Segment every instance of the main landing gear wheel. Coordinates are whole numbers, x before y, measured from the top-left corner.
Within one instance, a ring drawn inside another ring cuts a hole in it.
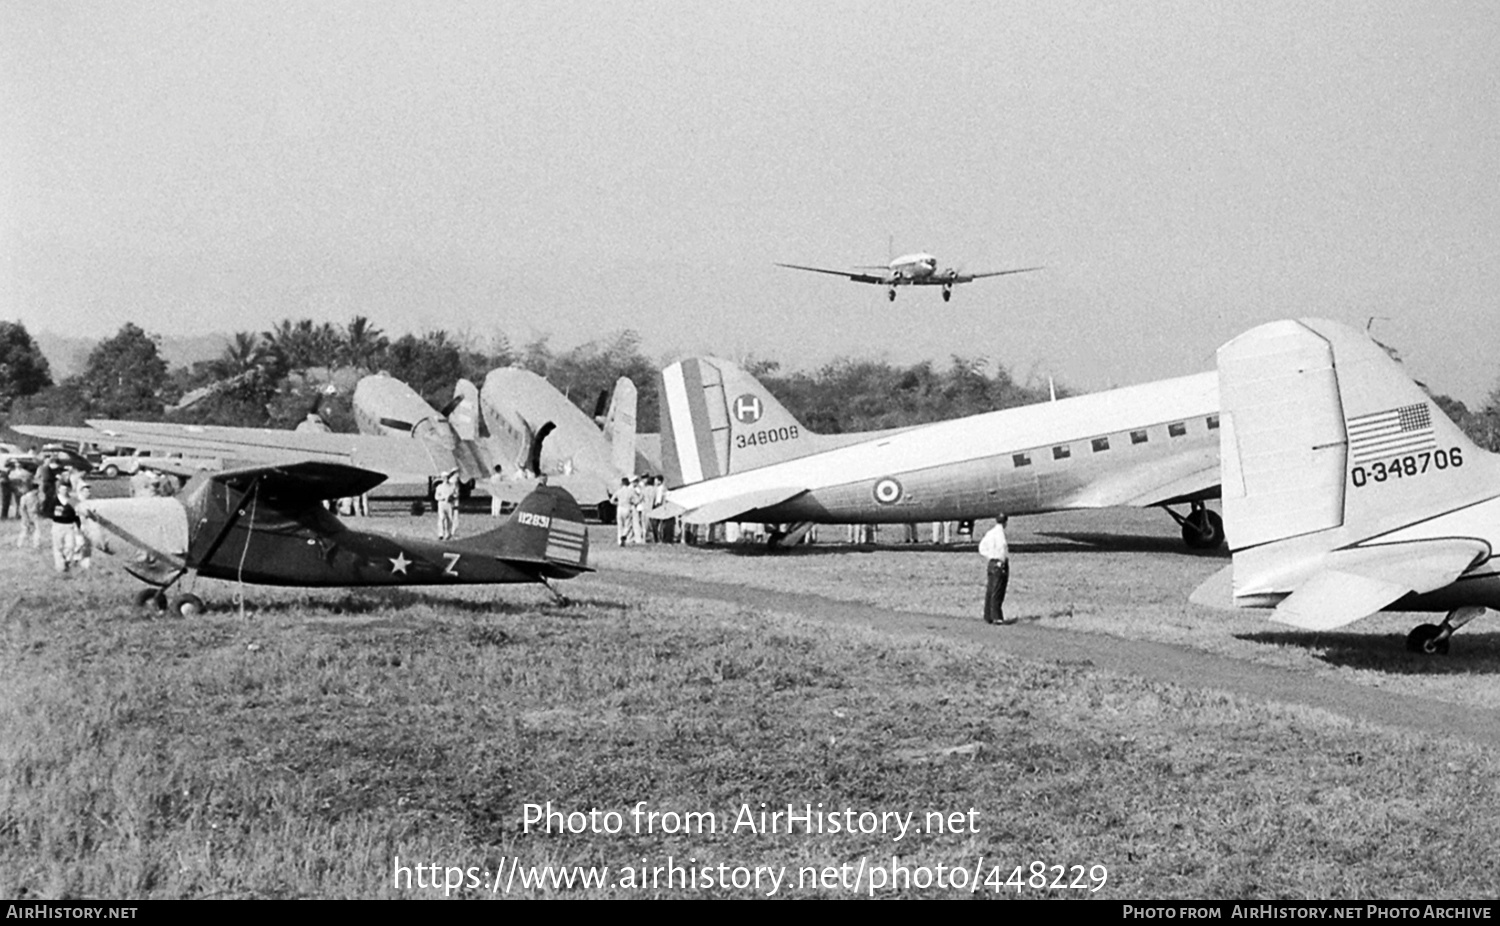
[[[896,292],[894,288],[888,290],[888,301],[894,302],[896,298]]]
[[[1182,520],[1182,534],[1185,544],[1192,549],[1208,550],[1215,549],[1224,543],[1225,536],[1222,518],[1215,512],[1206,508],[1196,508]]]
[[[1478,606],[1464,606],[1449,612],[1440,625],[1422,624],[1412,630],[1406,640],[1406,649],[1410,652],[1431,655],[1446,655],[1449,651],[1450,640],[1453,633],[1472,620],[1485,612],[1486,608]]]
[[[164,612],[167,607],[167,598],[165,592],[156,588],[146,588],[137,592],[134,598],[135,606],[157,612]]]
[[[1406,650],[1414,653],[1446,655],[1449,651],[1451,634],[1445,635],[1442,627],[1432,624],[1422,624],[1412,630],[1406,640]]]
[[[942,298],[945,303],[951,300],[952,293],[951,290],[945,287],[942,291]]]
[[[189,618],[201,615],[205,610],[203,602],[198,596],[191,594],[186,594],[173,598],[170,611],[180,617]]]

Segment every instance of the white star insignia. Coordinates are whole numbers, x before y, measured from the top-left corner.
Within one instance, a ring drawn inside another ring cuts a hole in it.
[[[411,561],[406,559],[404,555],[404,551],[398,551],[398,556],[395,558],[391,558],[393,574],[398,573],[405,575],[407,574],[407,568]]]

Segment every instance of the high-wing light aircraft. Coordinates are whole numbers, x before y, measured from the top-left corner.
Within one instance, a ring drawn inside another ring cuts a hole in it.
[[[888,288],[888,300],[895,301],[898,286],[915,285],[941,286],[943,301],[951,300],[953,286],[983,278],[1035,271],[1043,267],[1031,267],[973,273],[967,273],[952,267],[940,269],[937,258],[931,254],[920,252],[897,257],[886,265],[857,267],[852,270],[840,270],[785,263],[777,263],[781,267],[841,276],[855,282],[883,285]]]
[[[381,474],[337,463],[309,461],[279,466],[255,467],[196,475],[178,496],[103,500],[89,503],[88,518],[146,555],[124,568],[150,586],[137,596],[138,604],[166,609],[166,591],[187,574],[257,584],[307,587],[541,583],[561,599],[547,580],[570,578],[587,571],[588,537],[576,500],[558,487],[542,486],[527,496],[501,527],[463,540],[429,542],[349,529],[323,507],[323,500],[363,494],[384,480]],[[186,617],[203,611],[203,601],[191,593],[173,598],[172,610]]]
[[[1184,540],[1193,548],[1213,548],[1223,541],[1222,522],[1204,503],[1218,495],[1218,385],[1212,372],[893,431],[836,435],[814,434],[792,416],[759,382],[730,361],[695,357],[666,367],[661,376],[663,466],[671,490],[665,515],[681,514],[690,524],[734,520],[797,524],[799,530],[812,523],[906,523],[1113,506],[1162,507],[1182,525]],[[1189,505],[1186,517],[1169,505]]]
[[[1448,612],[1442,623],[1416,626],[1406,640],[1413,652],[1445,653],[1452,633],[1490,607],[1500,607],[1500,577],[1493,551],[1500,542],[1500,458],[1473,445],[1379,345],[1347,326],[1320,318],[1261,325],[1227,343],[1217,351],[1222,410],[1223,505],[1233,564],[1203,584],[1191,598],[1210,606],[1273,608],[1270,619],[1308,630],[1334,629],[1381,610]]]

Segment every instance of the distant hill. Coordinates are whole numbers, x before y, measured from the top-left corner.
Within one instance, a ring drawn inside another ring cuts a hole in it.
[[[76,337],[48,332],[32,332],[32,337],[48,361],[53,379],[57,381],[82,372],[86,367],[88,356],[97,344],[113,334],[95,338]],[[193,336],[162,336],[158,342],[161,354],[171,369],[218,357],[223,351],[229,339],[225,334]]]

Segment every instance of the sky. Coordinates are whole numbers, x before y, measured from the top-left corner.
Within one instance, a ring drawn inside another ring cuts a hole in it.
[[[1215,348],[1258,322],[1308,315],[1346,320],[1399,349],[1415,379],[1476,406],[1500,381],[1500,54],[1500,7],[1484,3],[1374,2],[897,3],[462,2],[87,2],[11,0],[0,5],[0,316],[39,331],[109,337],[127,320],[168,335],[261,330],[286,317],[343,323],[361,313],[391,334],[446,328],[484,343],[502,333],[517,345],[545,335],[560,350],[630,327],[653,359],[708,353],[810,370],[838,358],[1004,364],[1016,378],[1093,390],[1212,369]],[[968,272],[1041,265],[1045,270],[960,285],[946,304],[935,289],[904,289],[891,304],[883,288],[776,267],[782,261],[837,268],[886,262],[892,252],[927,251]]]

